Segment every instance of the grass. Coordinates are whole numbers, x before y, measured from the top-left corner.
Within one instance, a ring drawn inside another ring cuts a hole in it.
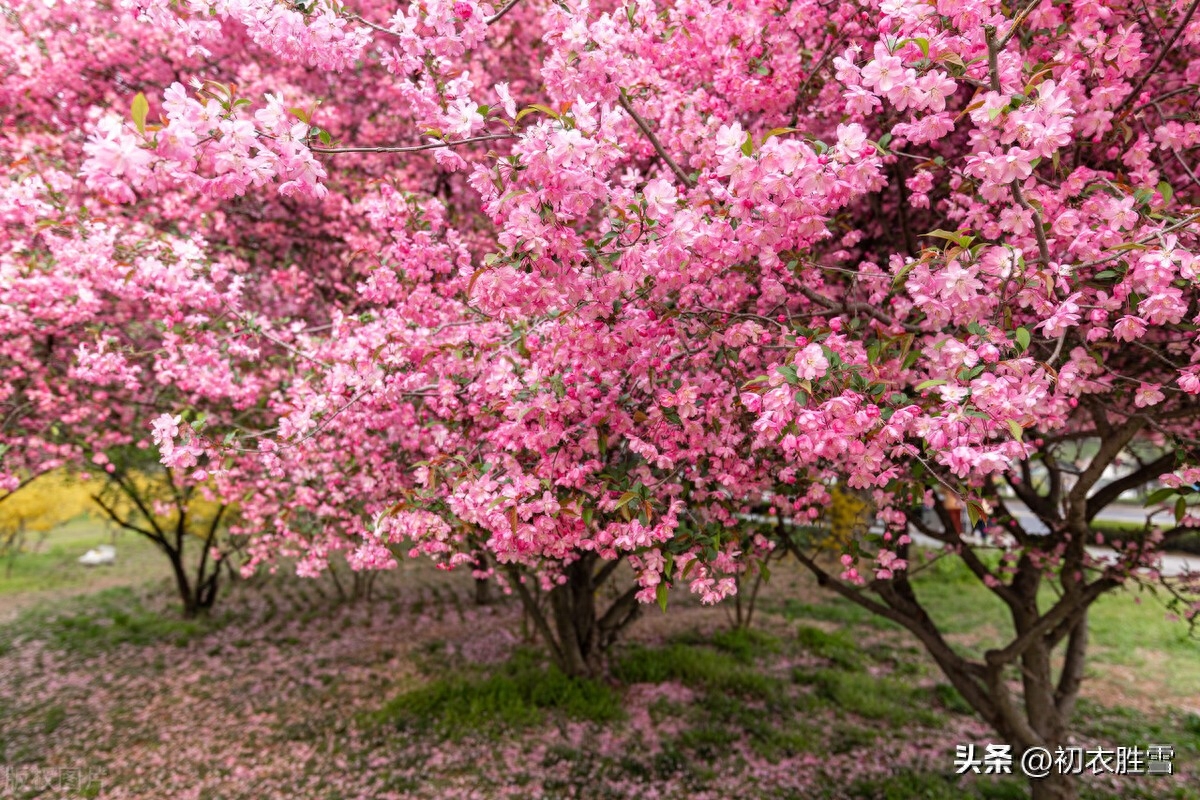
[[[954,775],[907,770],[884,778],[866,779],[855,781],[848,791],[852,796],[866,800],[999,800],[1024,800],[1029,797],[1026,782],[1018,778],[980,778],[966,785]]]
[[[884,778],[863,779],[854,782],[848,789],[849,796],[862,800],[1027,800],[1029,793],[1027,782],[1021,777],[974,776],[971,781],[962,781],[951,775],[915,770],[907,770]],[[1163,797],[1177,800],[1195,800],[1195,795],[1181,786],[1174,792],[1162,793],[1164,788],[1147,779],[1127,776],[1123,780],[1118,794],[1097,787],[1081,786],[1079,792],[1079,800],[1158,800]]]
[[[1186,623],[1174,621],[1162,599],[1150,592],[1132,589],[1108,593],[1096,601],[1089,614],[1091,661],[1140,670],[1153,669],[1157,674],[1171,676],[1162,688],[1172,697],[1193,699],[1200,696],[1200,639],[1193,635]],[[1004,643],[1011,634],[1011,622],[1006,606],[972,576],[958,558],[943,558],[913,580],[918,595],[942,630],[952,634],[969,634],[976,640],[965,648],[978,655],[987,647]],[[1056,599],[1048,587],[1039,598],[1042,608],[1048,608]]]
[[[25,551],[13,554],[0,561],[0,596],[34,593],[49,593],[66,589],[91,589],[115,582],[134,584],[144,581],[148,575],[167,575],[170,568],[153,543],[138,534],[121,531],[114,534],[103,524],[88,516],[81,516],[55,529],[42,540],[35,534],[30,535]],[[117,550],[117,563],[111,566],[85,567],[76,560],[89,550],[101,544],[113,544]]]
[[[675,633],[659,644],[624,644],[612,654],[610,675],[602,680],[573,679],[549,665],[534,651],[518,649],[509,661],[491,667],[468,663],[459,650],[431,637],[403,651],[427,680],[355,719],[385,740],[433,742],[467,740],[467,747],[515,746],[568,720],[589,723],[588,730],[629,732],[640,719],[623,711],[634,684],[678,683],[691,690],[680,694],[665,690],[647,709],[662,738],[658,750],[634,747],[616,757],[591,751],[591,745],[556,743],[543,757],[564,769],[540,788],[545,796],[575,796],[573,787],[596,784],[592,797],[619,797],[607,785],[668,781],[703,794],[716,772],[729,769],[747,750],[771,762],[800,755],[871,758],[909,740],[946,742],[945,762],[901,762],[887,778],[857,778],[851,769],[805,797],[1003,800],[1028,797],[1020,777],[963,779],[951,774],[952,735],[973,712],[904,631],[839,598],[803,603],[790,596],[764,594],[760,618],[763,630]],[[29,634],[84,656],[122,645],[185,644],[226,622],[226,610],[210,620],[182,621],[164,590],[161,602],[136,589],[117,588],[26,612],[16,624],[0,627],[0,655]],[[1093,671],[1105,676],[1114,667],[1135,668],[1166,693],[1163,699],[1200,697],[1200,645],[1188,637],[1186,626],[1166,621],[1162,605],[1149,596],[1138,606],[1128,592],[1102,599],[1092,615]],[[918,575],[915,588],[932,615],[951,631],[957,647],[975,651],[1006,635],[1007,610],[954,559],[946,557]],[[1085,702],[1079,704],[1075,732],[1084,744],[1171,743],[1178,749],[1180,768],[1192,769],[1200,749],[1200,715],[1178,712],[1148,713]],[[279,584],[245,587],[281,599],[262,602],[265,618],[299,618],[298,608],[319,617],[328,606],[307,596],[308,586],[279,578]],[[291,721],[277,731],[290,741],[325,741],[327,720],[318,716]],[[38,711],[30,726],[49,739],[69,731],[63,707],[51,704]],[[453,602],[429,586],[418,601],[455,618]],[[1167,786],[1138,783],[1121,792],[1121,797],[1152,797],[1166,799]],[[380,604],[404,623],[415,595]],[[305,644],[290,634],[278,640],[290,648]],[[238,652],[250,641],[233,636],[229,645]],[[1092,792],[1084,800],[1115,796]]]
[[[932,727],[940,725],[945,717],[929,709],[935,698],[931,690],[915,688],[907,682],[887,677],[875,677],[863,672],[849,672],[832,669],[799,672],[795,676],[798,681],[813,684],[821,697],[828,699],[835,708],[871,720],[881,721],[897,730],[915,724]]]
[[[423,686],[401,694],[386,704],[377,715],[376,721],[410,731],[432,731],[449,738],[460,738],[469,734],[490,735],[543,723],[550,713],[570,719],[597,722],[610,722],[621,718],[623,713],[618,697],[611,688],[597,681],[567,676],[553,666],[542,665],[533,653],[523,651],[491,674],[459,674],[438,678]]]
[[[748,698],[769,699],[777,694],[780,681],[765,674],[734,654],[714,647],[676,642],[667,646],[655,648],[640,646],[629,648],[613,667],[613,676],[626,684],[639,683],[660,683],[676,681],[690,687],[726,693]]]
[[[1081,736],[1094,740],[1103,739],[1142,746],[1153,743],[1164,743],[1174,745],[1178,755],[1194,760],[1200,754],[1200,714],[1172,712],[1164,717],[1155,718],[1133,709],[1106,706],[1084,699],[1077,705],[1074,723]]]
[[[789,620],[799,620],[820,621],[869,627],[881,630],[900,631],[899,626],[852,603],[835,597],[831,597],[821,603],[805,603],[788,597],[775,611]]]
[[[86,596],[64,600],[55,608],[43,606],[25,612],[15,623],[0,627],[0,651],[11,648],[15,639],[24,636],[36,636],[45,640],[58,649],[78,655],[87,656],[123,645],[146,646],[164,642],[181,646],[222,624],[226,618],[219,616],[188,620],[181,618],[173,605],[169,610],[152,607],[144,595],[128,587],[117,587]]]
[[[818,628],[801,625],[797,630],[797,641],[800,646],[820,657],[828,660],[840,668],[850,671],[860,671],[864,669],[865,660],[863,653],[852,640],[848,630],[842,629],[830,633]]]

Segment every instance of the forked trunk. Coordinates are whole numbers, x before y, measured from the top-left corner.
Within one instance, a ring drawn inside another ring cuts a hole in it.
[[[598,590],[613,574],[616,564],[611,562],[597,570],[598,557],[589,553],[563,569],[564,582],[556,585],[548,592],[547,603],[541,603],[520,579],[520,574],[513,568],[509,573],[527,612],[545,643],[556,666],[568,675],[580,677],[597,676],[602,670],[603,656],[622,630],[638,616],[640,607],[636,600],[637,586],[632,587],[616,597],[601,614],[596,602]]]

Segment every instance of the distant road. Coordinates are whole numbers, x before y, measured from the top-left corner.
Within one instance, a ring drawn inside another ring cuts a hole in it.
[[[1144,523],[1151,510],[1131,505],[1110,505],[1097,516],[1097,521],[1136,523]],[[1177,576],[1190,572],[1200,572],[1200,556],[1192,555],[1164,554],[1162,558],[1162,574],[1168,576]],[[1005,505],[1026,531],[1032,534],[1045,534],[1049,531],[1028,508],[1015,499],[1005,498]],[[943,544],[916,531],[911,531],[914,542],[923,546],[933,548],[941,548]],[[1089,546],[1087,552],[1097,558],[1115,558],[1116,552],[1109,547]],[[1165,517],[1169,517],[1169,513],[1164,511],[1154,511],[1155,518],[1161,520]]]

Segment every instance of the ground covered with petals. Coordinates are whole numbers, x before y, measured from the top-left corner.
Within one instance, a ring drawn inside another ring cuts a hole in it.
[[[605,679],[570,680],[545,664],[514,601],[475,607],[470,582],[412,564],[379,580],[370,599],[338,601],[331,582],[265,578],[236,587],[212,619],[185,623],[172,611],[166,585],[116,588],[28,611],[0,629],[0,763],[12,770],[0,796],[47,796],[17,778],[76,768],[98,779],[73,795],[112,798],[877,798],[1019,798],[1028,790],[1014,778],[954,778],[954,745],[991,741],[986,729],[902,634],[824,596],[797,574],[782,573],[763,594],[752,631],[732,631],[725,611],[682,603],[667,616],[651,610],[612,657]],[[1195,660],[1200,646],[1168,628],[1140,629],[1142,643],[1162,645],[1154,654],[1124,649],[1113,621],[1145,622],[1162,614],[1123,597],[1120,612],[1102,606],[1096,617],[1097,656],[1094,695],[1080,707],[1080,744],[1110,746],[1165,741],[1177,747],[1176,778],[1127,777],[1088,781],[1084,797],[1200,797],[1200,710],[1197,672],[1175,667]],[[980,646],[994,632],[989,614],[942,573],[929,587],[934,604],[957,602],[962,647]],[[1144,694],[1126,693],[1119,706],[1101,704],[1107,681],[1119,682],[1136,657],[1158,668],[1142,673]]]

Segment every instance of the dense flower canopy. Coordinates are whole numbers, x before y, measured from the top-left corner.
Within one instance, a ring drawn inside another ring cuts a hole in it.
[[[358,568],[387,568],[402,545],[456,567],[478,559],[530,567],[548,584],[583,553],[630,559],[646,602],[680,580],[709,602],[731,594],[740,565],[772,545],[738,521],[754,510],[815,518],[833,480],[869,494],[891,533],[847,557],[847,579],[900,569],[906,511],[932,491],[982,497],[1001,475],[1028,483],[1028,465],[1068,439],[1147,440],[1171,457],[1156,462],[1169,483],[1186,489],[1200,478],[1196,172],[1200,31],[1195,2],[1037,2],[1012,7],[984,0],[571,2],[284,3],[273,0],[9,2],[0,31],[4,249],[1,254],[4,480],[153,439],[166,465],[238,505],[254,564],[291,554],[311,574],[342,550]],[[1085,493],[1108,463],[1095,462],[1079,476]]]

